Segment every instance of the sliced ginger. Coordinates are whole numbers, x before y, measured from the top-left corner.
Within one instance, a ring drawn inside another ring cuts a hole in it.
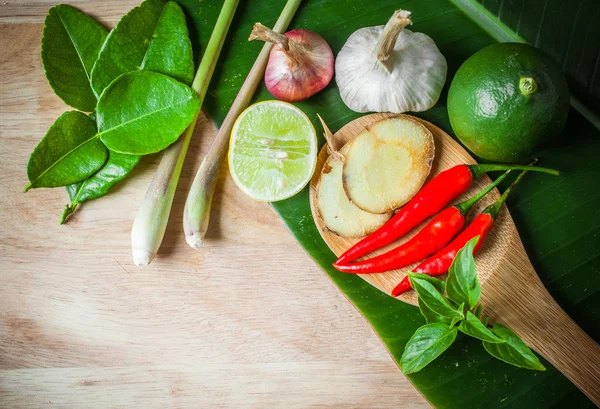
[[[338,152],[342,155],[331,155],[326,162],[322,171],[320,181],[317,188],[317,208],[319,216],[330,231],[342,237],[361,237],[371,233],[383,225],[391,216],[391,212],[386,214],[374,214],[362,210],[351,202],[346,195],[342,182],[343,158],[347,153],[350,144],[347,144]]]
[[[363,132],[345,146],[346,152],[342,175],[343,186],[346,194],[352,203],[368,213],[387,214],[407,203],[422,187],[430,171],[435,151],[433,135],[424,125],[404,114],[397,117],[383,119],[372,124]]]

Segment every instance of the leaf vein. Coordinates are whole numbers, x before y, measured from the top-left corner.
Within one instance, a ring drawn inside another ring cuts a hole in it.
[[[84,61],[83,58],[81,51],[79,49],[78,45],[75,41],[67,25],[64,21],[62,16],[61,15],[59,10],[57,9],[56,11],[59,18],[67,34],[68,35],[82,65],[88,81],[91,81],[91,73],[88,73],[88,71]]]
[[[86,144],[96,139],[98,135],[99,134],[97,134],[83,142],[70,150],[65,154],[59,158],[51,165],[39,175],[32,181],[30,182],[29,186],[32,186],[38,181],[48,172],[56,166],[66,158],[77,150],[79,149]]]
[[[130,120],[126,121],[108,129],[99,132],[96,136],[102,137],[102,136],[119,128],[136,122],[142,119],[166,110],[175,108],[180,105],[184,104],[193,99],[191,97],[184,100],[176,103],[159,109],[154,111],[152,111],[140,116],[138,116]]]

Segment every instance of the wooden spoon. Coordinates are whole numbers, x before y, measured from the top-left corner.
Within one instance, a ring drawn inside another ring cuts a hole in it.
[[[483,247],[476,257],[477,268],[482,290],[482,302],[485,314],[493,322],[497,320],[514,330],[524,341],[564,374],[596,404],[600,407],[600,346],[585,333],[561,308],[544,287],[528,258],[509,212],[504,205]],[[412,116],[426,127],[434,134],[436,155],[429,178],[457,164],[477,163],[461,146],[442,130],[431,123]],[[325,146],[319,153],[316,170],[310,184],[310,200],[312,213],[321,235],[332,251],[338,256],[359,240],[340,237],[328,230],[317,215],[316,206],[316,188],[328,154]],[[337,145],[342,146],[374,121],[395,116],[394,114],[370,114],[350,122],[334,135]],[[415,265],[406,268],[379,274],[360,275],[363,279],[387,294],[398,284]],[[457,199],[456,203],[472,196],[491,182],[486,175],[476,180],[468,191]],[[481,210],[499,197],[498,191],[494,190],[478,203],[470,213],[467,223]],[[403,238],[373,254],[380,254],[406,241],[416,234],[426,221]],[[410,304],[417,305],[417,298],[414,291],[410,291],[397,298]]]

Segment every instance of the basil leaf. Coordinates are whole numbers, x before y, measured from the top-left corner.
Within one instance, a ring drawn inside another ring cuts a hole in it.
[[[50,128],[44,137],[31,154],[27,167],[27,175],[30,182],[25,191],[31,188],[64,186],[81,181],[97,171],[106,162],[108,151],[98,138],[95,123],[85,114],[75,111],[69,111],[61,115]]]
[[[460,323],[458,329],[465,334],[483,341],[493,343],[501,343],[505,342],[503,339],[498,337],[491,331],[480,321],[478,317],[469,311],[467,311],[466,315],[466,319]]]
[[[130,155],[109,151],[109,156],[107,161],[98,171],[88,178],[80,182],[66,186],[66,189],[70,199],[70,204],[65,206],[64,210],[61,216],[60,223],[63,224],[68,216],[73,213],[78,205],[87,201],[101,197],[107,194],[114,184],[125,178],[130,171],[136,166],[141,157],[134,155]]]
[[[96,111],[101,140],[110,150],[120,153],[135,155],[143,155],[160,151],[175,142],[200,111],[200,101],[197,93],[187,86],[165,75],[148,71],[132,71],[121,76],[106,89],[99,100]]]
[[[492,329],[493,333],[506,342],[502,343],[497,343],[483,342],[484,348],[494,357],[512,365],[523,368],[544,371],[546,369],[541,363],[537,357],[523,341],[510,329],[496,322]]]
[[[482,304],[478,304],[476,308],[474,313],[477,318],[479,318],[481,317],[482,309]]]
[[[400,366],[405,375],[419,371],[426,366],[440,355],[453,343],[456,338],[458,331],[456,327],[451,327],[442,323],[431,323],[423,326],[417,329],[406,345],[405,349],[401,358]]]
[[[449,269],[448,276],[446,283],[446,290],[449,299],[457,303],[465,302],[471,310],[477,303],[481,295],[481,290],[477,276],[475,263],[473,255],[473,250],[479,238],[479,235],[469,241],[457,254]]]
[[[443,317],[452,319],[455,318],[462,319],[464,318],[464,314],[451,306],[446,300],[436,287],[436,286],[429,281],[426,275],[417,273],[410,272],[408,275],[412,286],[417,293],[420,300],[433,312]]]
[[[450,325],[452,320],[444,317],[434,312],[419,298],[418,303],[419,308],[427,323],[434,323],[438,322],[443,323]]]
[[[166,3],[162,0],[146,0],[139,6],[134,8],[123,17],[109,35],[92,70],[92,87],[95,93],[99,97],[112,81],[124,73],[135,70],[144,69],[156,70],[189,84],[194,74],[191,42],[189,38],[185,17],[179,5],[173,2]]]
[[[463,320],[464,320],[464,312],[462,317],[456,317],[452,318],[450,325],[450,326],[454,326],[457,323]],[[465,304],[463,303],[457,307],[458,311],[463,312],[464,310]]]
[[[55,94],[67,104],[76,109],[89,112],[94,110],[97,100],[90,83],[91,71],[100,51],[109,33],[104,27],[89,16],[68,5],[58,5],[50,9],[45,21],[41,46],[41,59],[47,79]]]
[[[426,281],[430,283],[443,295],[445,291],[445,288],[446,284],[444,281],[428,275],[426,274],[419,273],[419,279],[425,280]],[[418,273],[414,273],[412,274],[416,274]]]

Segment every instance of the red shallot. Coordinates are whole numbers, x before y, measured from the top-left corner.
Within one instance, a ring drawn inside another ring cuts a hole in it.
[[[265,81],[267,89],[277,99],[288,102],[302,101],[315,94],[327,86],[333,77],[334,67],[334,57],[331,49],[325,40],[319,35],[311,31],[302,29],[296,29],[283,34],[278,33],[257,22],[254,27],[249,40],[260,40],[274,43],[269,59],[265,74]]]

